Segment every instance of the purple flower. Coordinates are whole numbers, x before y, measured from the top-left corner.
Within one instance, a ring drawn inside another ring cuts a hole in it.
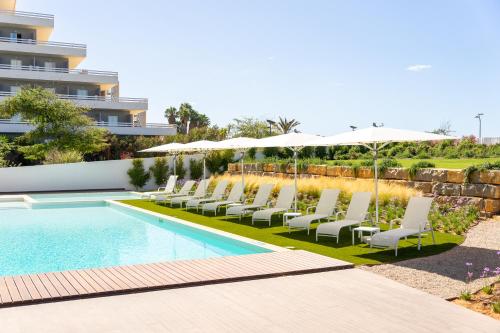
[[[467,274],[469,279],[471,279],[473,275],[473,272],[468,272]]]
[[[497,251],[497,255],[500,255],[500,251]]]
[[[472,263],[468,262],[466,262],[465,265],[470,267],[471,265],[472,267]]]
[[[484,267],[484,272],[489,272],[490,270],[490,268],[488,267]]]

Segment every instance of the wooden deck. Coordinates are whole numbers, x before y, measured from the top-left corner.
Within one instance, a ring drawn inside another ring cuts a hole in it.
[[[0,277],[0,307],[5,307],[80,298],[101,296],[153,290],[178,288],[190,286],[256,279],[263,278],[353,268],[352,264],[311,253],[306,251],[298,250],[216,258],[211,259],[189,260],[104,268],[67,271],[14,276]]]

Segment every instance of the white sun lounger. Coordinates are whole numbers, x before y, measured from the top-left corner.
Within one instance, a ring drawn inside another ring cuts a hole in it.
[[[352,196],[347,212],[344,219],[338,221],[332,222],[322,223],[317,227],[316,232],[316,242],[319,236],[327,236],[336,238],[338,244],[339,240],[340,230],[345,227],[360,226],[363,221],[365,221],[368,213],[368,208],[370,203],[371,193],[369,192],[355,192]]]
[[[243,195],[243,184],[239,182],[234,184],[226,200],[207,203],[203,204],[201,208],[202,210],[202,214],[205,214],[205,212],[212,212],[216,215],[221,207],[241,202],[241,199]]]
[[[395,254],[397,257],[398,246],[400,239],[416,235],[418,236],[418,251],[421,247],[421,237],[423,232],[430,232],[432,236],[433,244],[435,244],[435,239],[432,225],[428,218],[432,203],[433,198],[423,197],[411,197],[408,203],[403,219],[396,219],[390,222],[389,230],[377,233],[370,238],[368,242],[371,247],[392,248],[395,250]],[[393,223],[398,220],[402,222],[400,228],[392,229]]]
[[[240,220],[244,216],[247,214],[252,213],[256,210],[267,206],[270,194],[275,185],[273,184],[261,184],[258,189],[253,201],[252,204],[246,204],[231,206],[228,207],[226,211],[226,216],[238,216]]]
[[[287,185],[282,187],[280,191],[274,208],[269,208],[255,211],[252,215],[252,225],[257,221],[267,221],[271,227],[271,220],[273,215],[276,214],[284,213],[290,210],[293,203],[294,197],[294,185]]]
[[[308,207],[306,211],[307,215],[296,217],[288,221],[289,233],[293,227],[293,229],[307,229],[307,234],[309,234],[311,222],[325,220],[329,221],[334,214],[340,190],[336,189],[324,189],[321,194],[318,204],[315,206]],[[310,209],[311,210],[315,208],[314,214],[309,214]]]
[[[153,195],[166,194],[173,194],[175,189],[176,182],[178,177],[177,175],[170,175],[165,186],[166,187],[159,187],[157,191],[153,191],[141,193],[141,197],[143,197],[149,198]]]
[[[217,183],[217,184],[212,193],[209,197],[205,198],[194,198],[187,201],[185,206],[187,211],[188,210],[190,209],[194,209],[198,210],[200,206],[201,205],[205,203],[221,200],[223,197],[229,183],[227,180],[222,180]]]
[[[151,195],[151,199],[156,201],[157,203],[162,202],[167,202],[171,200],[172,198],[176,197],[185,196],[189,195],[196,182],[193,180],[188,180],[190,181],[186,181],[179,191],[179,192],[176,193],[164,194],[163,193],[159,194]]]
[[[178,205],[182,208],[184,204],[188,201],[192,199],[198,199],[203,198],[207,195],[207,191],[209,183],[209,179],[204,179],[199,182],[197,187],[193,195],[181,196],[174,197],[170,199],[170,206],[173,207],[174,205]]]

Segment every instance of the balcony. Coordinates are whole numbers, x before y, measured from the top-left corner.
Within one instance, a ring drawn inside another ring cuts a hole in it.
[[[13,10],[0,10],[0,23],[15,27],[31,29],[36,30],[37,39],[40,40],[47,41],[52,33],[54,26],[54,16],[49,14],[45,14],[28,12],[17,11]]]
[[[111,122],[95,122],[94,126],[107,129],[110,133],[118,135],[131,135],[156,136],[175,135],[177,131],[175,125],[151,123],[149,123],[142,125],[135,123]],[[24,121],[18,121],[11,119],[0,119],[0,133],[7,134],[19,134],[24,133],[33,129],[32,125]]]
[[[37,66],[19,66],[7,64],[0,64],[0,78],[3,78],[19,80],[39,80],[46,81],[69,82],[87,83],[105,85],[118,85],[118,72],[78,69],[56,68],[52,68]]]
[[[23,39],[4,37],[0,37],[0,51],[5,52],[33,54],[41,54],[51,56],[58,56],[67,57],[69,61],[69,68],[75,68],[86,56],[86,45],[82,44],[58,42],[28,39]]]
[[[148,99],[144,98],[114,97],[116,96],[89,96],[67,95],[58,94],[59,99],[70,100],[76,104],[93,109],[125,110],[148,110]],[[14,96],[17,93],[13,92],[0,91],[0,101],[5,98]]]

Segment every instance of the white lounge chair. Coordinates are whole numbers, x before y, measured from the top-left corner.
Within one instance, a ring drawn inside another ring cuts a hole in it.
[[[194,209],[198,210],[200,206],[201,205],[205,203],[221,200],[223,197],[229,183],[227,180],[222,180],[217,183],[217,184],[212,193],[209,197],[205,198],[194,198],[187,201],[185,206],[187,211],[188,210],[190,209]]]
[[[239,182],[234,184],[226,200],[207,203],[203,204],[201,208],[202,210],[202,214],[205,214],[205,212],[212,212],[216,215],[221,207],[241,202],[243,194],[243,184]]]
[[[318,204],[315,206],[308,207],[306,211],[307,215],[296,217],[288,220],[289,233],[293,227],[293,229],[307,229],[307,235],[310,231],[310,226],[312,222],[325,220],[329,221],[334,214],[340,190],[336,189],[324,189],[321,194]],[[316,209],[313,214],[308,214],[312,209]]]
[[[390,222],[389,230],[377,233],[368,240],[370,247],[394,248],[396,257],[397,255],[399,240],[404,237],[405,239],[409,236],[418,235],[418,251],[421,247],[421,237],[423,232],[430,232],[432,236],[433,244],[435,244],[435,238],[432,225],[428,218],[432,203],[433,198],[423,197],[411,197],[408,203],[403,219],[395,219]],[[399,220],[401,224],[400,228],[392,229],[393,223]]]
[[[226,216],[238,216],[240,220],[247,214],[252,213],[256,210],[267,206],[270,194],[275,185],[273,184],[261,184],[258,189],[256,194],[253,200],[252,204],[245,204],[239,205],[229,206],[226,211]]]
[[[179,191],[179,192],[175,193],[165,194],[159,194],[151,195],[151,200],[153,200],[157,203],[170,201],[172,198],[177,197],[188,196],[191,192],[192,189],[196,183],[194,180],[189,180],[184,183],[184,184]]]
[[[184,204],[188,201],[192,199],[198,199],[206,197],[209,183],[209,179],[204,179],[199,182],[197,187],[193,195],[181,196],[177,196],[170,199],[170,206],[173,207],[174,205],[178,205],[182,208]]]
[[[271,220],[273,215],[277,214],[284,213],[290,210],[292,206],[294,198],[294,190],[295,190],[293,185],[287,185],[282,187],[280,191],[274,208],[269,208],[255,211],[252,215],[252,225],[257,221],[267,221],[271,227]]]
[[[159,187],[157,191],[155,191],[145,192],[141,194],[141,197],[151,198],[152,195],[156,195],[163,194],[161,195],[169,194],[173,194],[175,189],[176,182],[178,177],[177,175],[170,175],[165,186],[163,187]]]
[[[371,193],[369,192],[355,192],[352,196],[348,209],[343,220],[333,222],[321,223],[316,230],[316,242],[319,236],[327,236],[336,238],[338,244],[339,241],[340,230],[346,227],[359,226],[365,221],[368,214],[368,208],[370,203]]]

